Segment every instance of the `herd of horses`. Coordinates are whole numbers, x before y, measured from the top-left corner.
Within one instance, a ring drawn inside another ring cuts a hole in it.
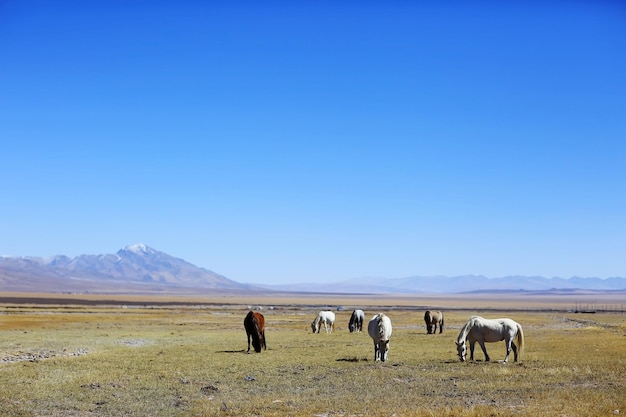
[[[491,361],[486,349],[485,343],[505,341],[506,353],[503,363],[507,363],[511,350],[514,354],[514,361],[517,362],[524,345],[524,333],[521,325],[510,318],[486,319],[479,316],[471,316],[463,326],[455,342],[459,358],[462,362],[466,360],[467,352],[466,344],[470,346],[470,360],[474,361],[474,349],[476,341],[483,351],[486,361]],[[374,344],[374,360],[384,362],[388,359],[389,343],[392,332],[392,324],[390,318],[381,312],[371,318],[368,324],[368,333]],[[265,335],[265,319],[261,313],[250,311],[244,319],[244,325],[248,340],[248,349],[246,353],[250,353],[251,340],[252,346],[257,353],[266,348]],[[334,330],[335,314],[331,311],[320,311],[311,324],[312,333],[319,333],[323,324],[326,333],[330,333]],[[435,335],[438,325],[440,335],[443,331],[444,319],[442,311],[433,311],[427,310],[424,315],[427,333]],[[361,332],[365,317],[363,310],[356,309],[352,312],[348,327],[350,332]]]

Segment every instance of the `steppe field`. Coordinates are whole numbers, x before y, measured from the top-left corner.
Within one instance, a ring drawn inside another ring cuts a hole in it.
[[[623,310],[624,294],[540,296],[505,295],[465,296],[387,296],[295,295],[265,296],[257,294],[190,297],[17,295],[0,293],[0,416],[308,416],[321,417],[350,416],[612,416],[626,413],[626,316]],[[489,318],[510,317],[524,326],[525,349],[519,362],[500,363],[505,353],[504,342],[486,344],[492,361],[487,363],[477,345],[474,363],[459,362],[454,343],[463,324],[473,314]],[[388,362],[374,362],[373,344],[367,332],[350,334],[347,325],[353,308],[364,309],[367,320],[379,311],[389,315],[393,325]],[[250,308],[263,312],[266,320],[267,351],[248,354],[243,319]],[[320,309],[333,309],[338,317],[334,333],[311,334],[310,323]],[[441,309],[446,317],[443,334],[427,335],[423,319],[425,309]]]

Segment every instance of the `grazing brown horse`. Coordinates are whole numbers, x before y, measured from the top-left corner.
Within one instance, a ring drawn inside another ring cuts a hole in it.
[[[426,324],[427,334],[435,334],[437,329],[437,325],[439,325],[439,333],[442,333],[443,329],[444,321],[443,313],[440,311],[431,311],[429,310],[425,312],[424,319]]]
[[[250,343],[252,337],[252,345],[257,353],[261,352],[261,348],[266,349],[265,334],[264,332],[265,328],[265,323],[264,316],[260,313],[250,311],[244,319],[244,326],[247,334],[248,344],[247,354],[250,352]]]

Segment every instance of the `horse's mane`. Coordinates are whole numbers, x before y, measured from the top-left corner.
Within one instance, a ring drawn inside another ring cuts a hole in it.
[[[253,346],[259,351],[261,350],[262,342],[261,344],[262,338],[262,333],[258,317],[257,317],[255,313],[253,321],[254,329],[254,330],[252,334],[252,338]]]
[[[350,319],[349,324],[354,324],[359,318],[356,310],[354,310],[351,315]]]
[[[377,333],[379,337],[379,340],[383,340],[385,337],[388,330],[386,327],[386,323],[383,319],[384,315],[380,313],[377,316]]]
[[[470,330],[474,324],[476,320],[481,318],[478,316],[471,316],[462,328],[457,339],[458,344],[459,343],[464,343]]]

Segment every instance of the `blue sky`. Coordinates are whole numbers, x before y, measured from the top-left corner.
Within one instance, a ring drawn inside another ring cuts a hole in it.
[[[0,254],[44,256],[112,253],[124,246],[140,242],[245,283],[331,282],[356,277],[481,274],[492,277],[515,275],[626,277],[626,6],[610,1],[536,2],[514,5],[497,2],[327,2],[227,2],[7,1],[0,3]]]

